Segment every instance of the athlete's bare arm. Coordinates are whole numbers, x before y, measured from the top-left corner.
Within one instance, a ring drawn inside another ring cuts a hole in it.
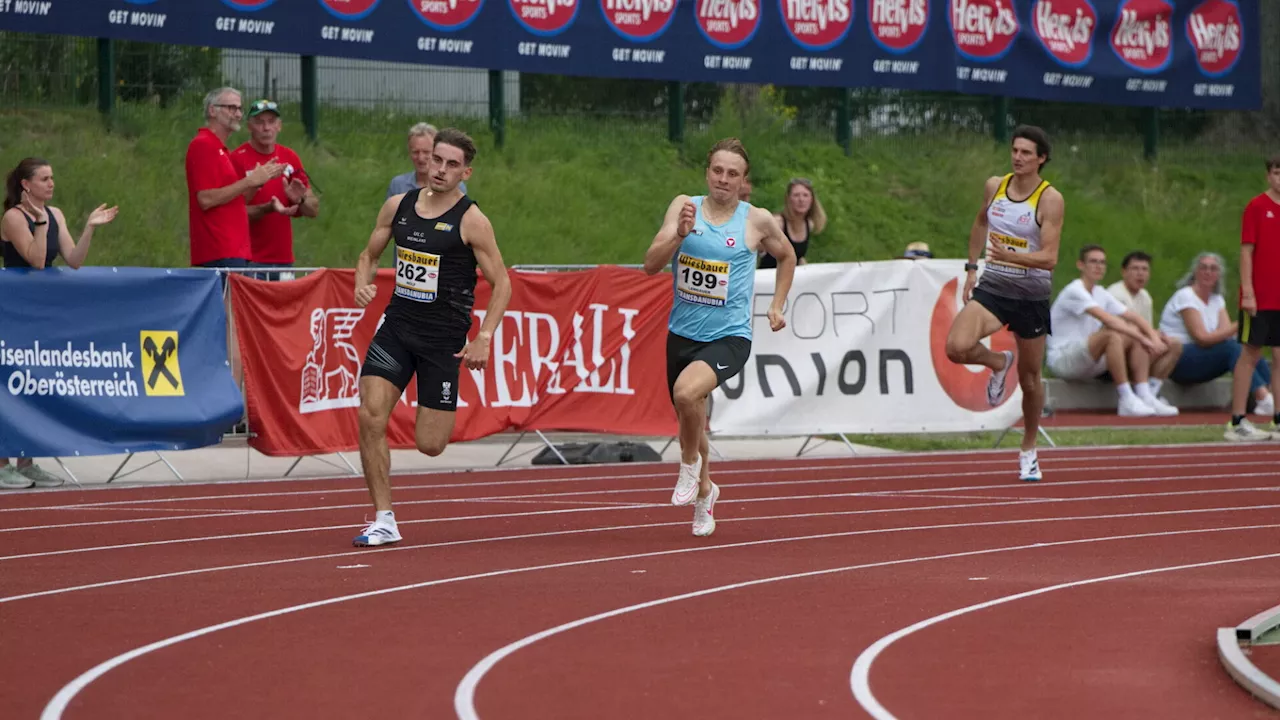
[[[403,194],[398,194],[385,201],[378,214],[374,229],[366,247],[359,256],[355,276],[355,302],[360,307],[365,307],[376,297],[377,289],[374,281],[380,258],[392,236],[391,229],[392,221]]]
[[[978,211],[971,229],[969,241],[968,264],[975,264],[980,256],[986,239],[988,228],[988,221],[987,212],[1001,181],[1001,177],[993,176],[986,181],[984,189],[984,200]],[[962,297],[964,303],[968,303],[977,281],[976,270],[968,270]]]
[[[761,247],[777,260],[774,297],[767,313],[771,328],[775,332],[786,326],[783,311],[792,282],[797,261],[793,247],[783,233],[781,227],[772,214],[763,208],[751,207],[749,220],[759,234]]]
[[[1064,199],[1060,192],[1051,187],[1042,194],[1039,205],[1041,220],[1040,236],[1041,240],[1041,249],[1035,252],[1025,253],[1014,253],[993,242],[989,244],[987,257],[991,261],[1047,270],[1053,270],[1058,262],[1059,249],[1064,217]]]
[[[475,338],[466,344],[455,356],[461,358],[469,369],[481,369],[485,367],[490,356],[490,340],[503,318],[512,294],[510,279],[499,249],[491,223],[478,206],[472,205],[463,216],[460,229],[463,240],[473,251],[481,271],[492,288],[484,319]]]
[[[645,256],[644,269],[649,276],[659,272],[669,263],[685,237],[692,231],[696,217],[696,209],[688,195],[679,195],[671,202],[664,218],[663,224],[655,236]]]

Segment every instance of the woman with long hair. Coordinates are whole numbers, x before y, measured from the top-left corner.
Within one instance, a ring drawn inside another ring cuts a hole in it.
[[[782,228],[785,236],[792,245],[799,264],[806,264],[805,255],[808,249],[810,237],[815,234],[821,234],[827,225],[827,216],[813,188],[811,181],[805,178],[794,178],[788,183],[784,208],[781,213],[775,214],[775,218]],[[771,255],[765,254],[761,260],[759,268],[776,268],[776,261]]]
[[[73,242],[65,217],[60,209],[47,204],[53,199],[54,187],[53,173],[49,163],[41,158],[29,157],[22,160],[6,177],[4,188],[4,211],[0,226],[0,246],[4,267],[25,267],[40,269],[49,267],[59,255],[70,268],[79,268],[85,260],[95,228],[114,219],[119,208],[101,205],[91,212],[78,241]]]
[[[29,157],[24,159],[7,175],[4,185],[3,215],[0,219],[0,254],[5,268],[26,268],[41,269],[49,267],[59,255],[71,268],[79,268],[85,260],[95,227],[110,222],[117,215],[117,208],[101,205],[91,213],[78,242],[73,242],[68,232],[66,219],[61,210],[48,204],[53,196],[54,184],[52,170],[48,162],[39,158]],[[6,456],[0,459],[0,488],[53,487],[62,484],[63,479],[36,466],[30,458],[21,458],[14,467]]]

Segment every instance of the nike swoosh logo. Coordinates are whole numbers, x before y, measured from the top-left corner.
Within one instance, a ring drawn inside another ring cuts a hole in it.
[[[721,366],[718,362],[715,367],[720,370],[727,369],[728,366],[722,365]]]

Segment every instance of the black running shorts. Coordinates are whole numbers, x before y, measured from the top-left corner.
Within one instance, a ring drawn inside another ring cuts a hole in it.
[[[667,343],[667,377],[670,396],[674,397],[674,386],[680,374],[692,363],[700,360],[706,363],[717,375],[717,387],[741,372],[750,355],[751,343],[748,339],[736,336],[725,337],[709,342],[695,341],[673,333],[669,333]]]
[[[1024,339],[1034,339],[1051,333],[1050,315],[1051,305],[1049,300],[1022,300],[995,295],[977,286],[972,293],[972,300],[977,302],[989,311],[1004,325],[1017,336]]]
[[[1258,310],[1255,315],[1250,316],[1247,312],[1241,311],[1238,324],[1238,340],[1243,344],[1258,347],[1280,347],[1280,311],[1274,310]]]
[[[395,329],[393,321],[383,323],[369,346],[360,375],[380,377],[389,381],[402,391],[406,388],[411,378],[417,374],[417,406],[450,412],[456,410],[461,359],[453,356],[466,343],[444,343],[434,347],[426,347],[420,342],[406,341]]]

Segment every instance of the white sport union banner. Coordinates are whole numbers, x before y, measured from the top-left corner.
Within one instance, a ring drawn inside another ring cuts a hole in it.
[[[1001,403],[992,409],[985,396],[990,371],[983,367],[952,364],[945,355],[945,343],[952,321],[961,308],[964,279],[963,260],[901,260],[861,263],[810,264],[798,266],[785,308],[787,327],[775,334],[769,328],[766,314],[774,289],[775,270],[757,270],[753,303],[753,340],[751,355],[743,371],[712,393],[711,433],[721,435],[808,435],[830,433],[916,433],[1006,429],[1021,419],[1021,394],[1016,373],[1011,374]],[[1005,328],[984,342],[994,350],[1016,350],[1013,335]]]

